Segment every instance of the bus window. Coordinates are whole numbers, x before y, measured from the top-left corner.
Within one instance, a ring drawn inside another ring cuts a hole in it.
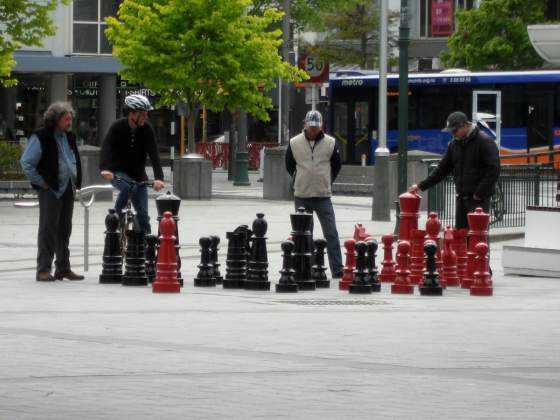
[[[369,148],[370,148],[368,136],[369,116],[369,103],[360,101],[355,103],[355,110],[354,114],[355,118],[354,137],[354,162],[360,162],[363,154],[369,157]]]
[[[525,127],[524,90],[522,85],[506,85],[501,88],[502,94],[502,126],[509,128],[518,128]]]
[[[342,160],[346,162],[346,146],[348,139],[348,104],[344,102],[334,102],[333,107],[333,126],[332,135],[336,138],[340,151]]]

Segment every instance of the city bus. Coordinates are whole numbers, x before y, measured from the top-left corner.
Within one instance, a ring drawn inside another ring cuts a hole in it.
[[[501,123],[500,152],[502,156],[513,156],[503,163],[526,163],[526,159],[514,157],[518,155],[550,151],[560,149],[560,70],[493,72],[472,72],[461,70],[456,72],[426,73],[410,73],[408,92],[409,112],[408,149],[437,154],[443,154],[451,137],[449,133],[441,132],[448,114],[458,109],[471,116],[473,105],[473,91],[501,91]],[[377,146],[378,106],[378,74],[355,71],[343,71],[331,74],[329,82],[329,129],[338,141],[344,164],[360,164],[364,158],[370,164],[374,164],[374,153]],[[387,79],[387,146],[393,154],[398,151],[398,74],[388,74]],[[494,114],[496,110],[496,98],[488,96],[479,96],[477,110],[484,113]]]

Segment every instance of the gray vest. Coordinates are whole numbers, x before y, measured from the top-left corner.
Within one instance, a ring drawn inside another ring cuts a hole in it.
[[[331,168],[331,159],[335,146],[335,139],[325,134],[321,140],[315,142],[314,147],[312,147],[310,142],[306,139],[304,131],[290,140],[290,147],[296,163],[296,171],[294,186],[294,195],[301,198],[320,197],[330,197],[332,194],[331,185],[332,181]]]

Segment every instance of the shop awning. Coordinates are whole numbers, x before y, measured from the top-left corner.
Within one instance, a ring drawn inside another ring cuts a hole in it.
[[[120,63],[112,56],[53,56],[49,51],[18,51],[13,55],[17,63],[13,71],[16,73],[77,73],[102,74],[116,74],[122,67]]]

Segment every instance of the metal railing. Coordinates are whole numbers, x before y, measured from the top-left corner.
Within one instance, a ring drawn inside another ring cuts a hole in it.
[[[94,185],[88,186],[76,191],[75,199],[78,200],[84,209],[84,270],[85,272],[89,271],[89,209],[95,201],[96,194],[106,191],[113,191],[113,186],[109,184],[105,185]],[[31,208],[40,206],[38,201],[14,201],[14,207],[21,208]]]
[[[545,163],[531,164],[502,164],[499,178],[495,193],[491,199],[490,210],[491,219],[490,224],[494,227],[516,227],[525,226],[525,215],[527,206],[560,207],[559,197],[560,191],[560,170],[555,163],[560,152],[552,152],[524,155],[518,156],[536,161],[539,156],[548,155],[554,158]],[[437,185],[428,190],[428,211],[435,211],[444,226],[454,224],[455,216],[455,188],[453,179],[450,175]],[[437,165],[437,161],[424,161],[429,164],[430,172]],[[510,156],[502,156],[502,160],[512,159]]]

